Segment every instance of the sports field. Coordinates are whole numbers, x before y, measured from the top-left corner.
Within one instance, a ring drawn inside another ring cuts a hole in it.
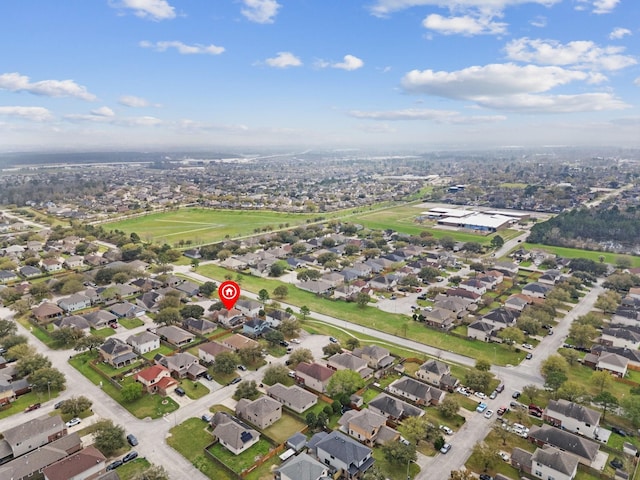
[[[140,217],[104,224],[103,228],[107,230],[116,229],[129,233],[136,232],[144,242],[176,244],[182,241],[197,245],[212,243],[228,238],[235,238],[253,234],[259,229],[277,230],[286,226],[292,226],[304,224],[318,215],[308,214],[291,214],[268,211],[243,211],[188,208],[168,212],[154,213]]]

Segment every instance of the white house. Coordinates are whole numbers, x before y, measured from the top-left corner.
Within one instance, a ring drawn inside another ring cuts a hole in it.
[[[589,438],[598,439],[600,413],[584,406],[562,399],[557,400],[550,400],[547,407],[544,412],[543,419],[551,424],[568,431],[582,435]]]

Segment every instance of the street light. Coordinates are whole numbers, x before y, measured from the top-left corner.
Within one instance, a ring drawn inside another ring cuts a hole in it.
[[[52,382],[48,381],[47,383],[48,391],[48,396],[49,402],[51,398],[50,387],[50,383]]]
[[[415,461],[411,459],[408,459],[407,466],[407,477],[406,475],[407,480],[411,480],[410,477],[409,473],[409,469],[410,465],[412,462],[415,463]]]

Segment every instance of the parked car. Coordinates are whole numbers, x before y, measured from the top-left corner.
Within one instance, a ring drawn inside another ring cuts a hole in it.
[[[612,432],[617,434],[623,437],[626,437],[627,435],[626,431],[618,427],[612,426],[611,429]]]
[[[529,354],[528,352],[525,358],[527,360],[531,360],[533,356],[532,353],[529,352]]]
[[[209,373],[205,373],[203,376],[206,380],[211,381],[213,380],[213,378]]]
[[[280,345],[284,347],[288,347],[289,346],[289,342],[288,342],[284,340],[283,340],[279,342]]]
[[[479,476],[479,480],[494,480],[492,479],[494,478],[487,474],[480,474]]]
[[[247,371],[247,367],[243,365],[238,365],[237,368],[242,371]]]
[[[481,399],[486,399],[487,397],[485,393],[477,391],[479,392],[475,392],[475,396]]]
[[[41,403],[34,403],[25,408],[24,412],[26,413],[40,408],[41,407]]]
[[[206,414],[208,413],[204,414],[201,417],[202,420],[208,423],[213,419],[213,415],[211,414]]]
[[[445,454],[449,452],[451,448],[451,444],[447,443],[445,443],[440,450],[440,453]]]
[[[75,417],[66,422],[66,427],[69,428],[70,428],[77,425],[81,423],[81,419],[77,417]]]
[[[528,407],[529,411],[529,414],[538,417],[542,417],[543,411],[543,409],[538,406],[534,404],[530,404]]]
[[[609,463],[612,468],[617,469],[622,469],[624,465],[621,459],[617,457],[610,461]]]
[[[495,399],[497,397],[498,393],[498,392],[494,390],[489,396],[490,399]]]
[[[523,343],[522,346],[523,348],[528,349],[533,349],[533,345],[527,343]]]
[[[481,403],[477,406],[476,411],[479,413],[483,413],[487,408],[487,404],[485,403]]]
[[[106,468],[107,471],[113,470],[123,465],[123,461],[119,459],[109,464]]]
[[[504,383],[500,383],[496,388],[495,391],[499,393],[501,393],[503,392],[505,387]]]
[[[514,391],[513,395],[512,393],[512,398],[517,399],[520,397],[521,393],[522,392],[516,391]]]
[[[122,459],[123,463],[126,463],[135,459],[138,457],[138,453],[135,451],[131,451],[125,455]]]
[[[448,435],[452,435],[454,433],[452,429],[447,426],[443,425],[440,425],[439,428],[441,430],[446,434]]]
[[[299,344],[301,343],[299,339],[298,338],[294,338],[289,341],[292,343]]]
[[[186,394],[185,390],[181,387],[177,387],[175,390],[175,392],[178,396],[182,396],[186,395]]]
[[[509,463],[510,459],[509,455],[505,452],[499,452],[499,455],[502,460]]]
[[[426,293],[425,295],[424,293],[419,295],[418,294],[417,299],[422,300],[426,300],[427,298]]]
[[[136,446],[138,445],[138,441],[136,437],[132,434],[128,434],[126,438],[128,443],[132,446]]]
[[[496,413],[497,413],[498,416],[501,416],[509,412],[510,411],[507,407],[503,406],[499,408]]]
[[[64,402],[65,401],[60,401],[56,403],[53,408],[57,410],[57,409],[61,408],[61,407]]]
[[[337,339],[333,337],[329,337],[329,341],[332,343],[338,343],[338,340]]]
[[[484,412],[484,417],[488,419],[490,419],[493,415],[494,411],[490,409],[489,409]]]
[[[242,381],[243,380],[239,377],[237,377],[230,381],[229,385],[233,385],[238,383]]]

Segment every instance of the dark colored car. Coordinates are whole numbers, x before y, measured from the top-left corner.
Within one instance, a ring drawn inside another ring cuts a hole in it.
[[[609,463],[612,468],[617,469],[622,469],[624,465],[622,461],[618,458],[617,457],[613,459],[615,460],[610,461]]]
[[[532,353],[527,353],[525,358],[528,360],[532,359]]]
[[[284,340],[283,340],[279,342],[281,346],[287,347],[289,346],[289,342],[288,342]]]
[[[480,474],[479,477],[480,480],[493,480],[493,479],[490,475],[486,474]]]
[[[122,462],[125,463],[133,460],[137,458],[138,457],[138,453],[135,451],[131,451],[125,455],[122,459]]]
[[[117,460],[111,463],[112,464],[107,465],[106,470],[108,471],[113,470],[123,465],[123,461],[121,460]]]
[[[623,437],[626,437],[627,435],[626,431],[618,427],[614,427],[616,426],[612,427],[611,426],[611,431]]]
[[[130,434],[126,436],[128,443],[132,446],[136,446],[138,445],[138,441],[136,437],[132,434]]]
[[[206,380],[211,381],[213,380],[213,378],[209,373],[205,373],[203,376]]]
[[[61,408],[61,407],[64,402],[65,401],[60,401],[56,403],[53,408],[57,410],[57,409]]]
[[[516,391],[512,394],[512,398],[516,399],[520,397],[521,393],[522,392]]]
[[[179,387],[175,389],[175,393],[180,396],[183,396],[187,393],[180,387]]]
[[[25,413],[30,412],[34,410],[38,409],[42,406],[41,405],[40,403],[34,403],[25,408]]]
[[[230,381],[229,385],[233,385],[239,383],[242,379],[239,377],[237,377]]]

